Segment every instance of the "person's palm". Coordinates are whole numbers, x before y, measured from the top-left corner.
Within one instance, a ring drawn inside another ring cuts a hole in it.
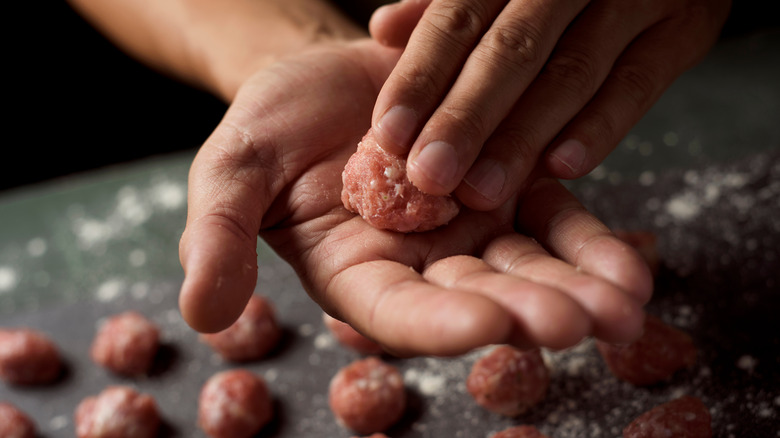
[[[204,331],[220,330],[236,319],[256,285],[256,233],[294,267],[308,293],[327,311],[399,354],[455,355],[489,343],[510,343],[521,346],[569,347],[590,334],[611,341],[626,341],[638,336],[642,322],[641,305],[649,296],[652,279],[636,253],[615,238],[554,180],[540,179],[521,200],[513,199],[490,213],[465,209],[449,224],[431,232],[406,234],[377,230],[343,207],[341,200],[341,170],[370,124],[371,109],[381,86],[400,54],[366,40],[348,45],[322,48],[280,63],[255,75],[242,87],[224,120],[202,148],[191,169],[189,214],[180,252],[186,275],[180,302],[184,317],[194,328]],[[542,243],[516,232],[520,227]]]

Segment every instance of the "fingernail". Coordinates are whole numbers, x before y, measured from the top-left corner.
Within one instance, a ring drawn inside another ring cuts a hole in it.
[[[506,172],[503,166],[494,160],[490,159],[485,159],[478,162],[469,170],[463,181],[488,200],[493,201],[497,200],[506,182]]]
[[[414,158],[413,163],[425,176],[439,185],[446,188],[451,185],[456,173],[458,165],[456,152],[453,146],[448,143],[441,141],[434,141],[425,146],[419,154]]]
[[[376,128],[380,137],[384,139],[389,140],[399,147],[408,150],[416,129],[417,121],[416,113],[412,109],[399,105],[391,108],[383,115],[377,123]]]
[[[558,160],[567,167],[574,173],[579,173],[585,161],[586,155],[586,148],[580,141],[573,139],[569,139],[560,144],[550,152],[550,155]]]

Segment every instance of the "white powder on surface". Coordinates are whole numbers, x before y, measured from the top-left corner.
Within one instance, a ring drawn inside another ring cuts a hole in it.
[[[753,356],[747,355],[743,355],[738,359],[736,363],[737,367],[749,373],[752,373],[757,365],[757,360]]]
[[[48,245],[45,239],[38,237],[39,238],[34,238],[29,241],[26,246],[27,252],[31,257],[40,257],[44,255],[47,251]]]
[[[99,285],[95,293],[95,298],[101,302],[110,302],[122,295],[126,287],[126,285],[124,281],[120,279],[112,278]]]
[[[0,294],[3,294],[9,292],[15,288],[18,282],[18,275],[15,269],[8,266],[0,266]]]

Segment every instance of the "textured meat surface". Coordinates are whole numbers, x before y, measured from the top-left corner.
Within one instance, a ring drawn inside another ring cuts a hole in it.
[[[406,394],[402,377],[396,368],[383,362],[374,356],[353,362],[340,370],[331,381],[329,389],[329,402],[332,410],[338,421],[346,427],[360,434],[369,434],[383,431],[399,420],[406,408]]]
[[[688,334],[665,323],[656,317],[648,315],[645,321],[643,334],[636,342],[626,345],[614,345],[598,341],[597,345],[598,349],[612,373],[620,379],[639,386],[651,385],[668,379],[679,369],[691,366],[696,362],[697,350],[691,338]]]
[[[0,379],[15,385],[30,385],[50,383],[60,376],[62,365],[61,357],[54,343],[43,334],[31,329],[21,328],[0,330]]]
[[[275,312],[270,302],[265,298],[259,295],[253,295],[239,318],[228,328],[218,333],[201,335],[201,340],[209,345],[224,358],[230,361],[241,362],[260,359],[270,352],[277,344],[281,336],[281,330],[276,319]]]
[[[160,420],[155,400],[149,395],[139,393],[127,386],[110,386],[96,396],[86,398],[78,405],[75,415],[76,434],[78,438],[152,438],[157,436]]]
[[[549,438],[540,432],[535,426],[527,425],[520,425],[522,426],[517,426],[506,429],[495,434],[490,438]]]
[[[244,438],[251,437],[266,425],[273,418],[273,409],[271,397],[264,380],[250,371],[238,369],[218,373],[211,377],[205,384],[200,393],[198,413],[198,425],[212,438]]]
[[[116,373],[130,376],[144,374],[150,369],[159,346],[159,330],[156,325],[137,312],[129,311],[112,316],[102,324],[91,346],[90,354],[94,362]]]
[[[350,325],[334,318],[323,312],[323,320],[325,325],[339,343],[344,346],[360,353],[368,355],[375,354],[379,354],[383,352],[383,348],[377,343],[358,332]]]
[[[0,437],[7,438],[35,438],[36,434],[35,429],[35,425],[29,417],[14,406],[9,403],[4,402],[0,402]]]
[[[516,416],[524,412],[544,398],[550,382],[550,373],[539,350],[522,351],[509,346],[499,346],[474,363],[467,379],[467,388],[478,404],[490,411],[507,416]]]
[[[658,406],[646,412],[638,417],[623,430],[623,438],[663,438],[674,437],[697,438],[708,438],[712,436],[711,421],[711,415],[708,409],[699,398],[684,396]]]
[[[406,173],[406,160],[398,156],[387,153],[378,145],[370,129],[358,145],[357,151],[349,160],[342,175],[343,184],[342,201],[347,209],[360,215],[370,224],[377,228],[403,232],[419,232],[431,230],[447,223],[459,213],[459,207],[455,200],[449,196],[435,196],[423,193],[408,180]]]

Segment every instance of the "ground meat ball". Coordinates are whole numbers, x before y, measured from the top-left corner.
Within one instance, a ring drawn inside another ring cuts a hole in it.
[[[507,416],[516,416],[522,413],[543,399],[545,395],[550,382],[550,373],[539,350],[522,351],[509,346],[499,346],[474,363],[467,379],[467,388],[478,404],[490,411]]]
[[[656,317],[648,315],[645,321],[643,335],[636,341],[628,345],[612,345],[601,341],[597,341],[597,347],[610,370],[617,378],[639,386],[651,385],[668,379],[679,369],[693,365],[696,360],[697,352],[690,335],[664,323]]]
[[[383,433],[376,433],[369,436],[363,438],[389,438]],[[362,437],[354,436],[351,438],[360,438]]]
[[[116,373],[129,376],[145,374],[149,371],[159,347],[159,330],[156,325],[137,312],[129,311],[108,318],[100,327],[92,344],[90,352],[92,360],[96,363]]]
[[[358,145],[357,151],[349,160],[342,175],[343,184],[342,201],[347,209],[361,215],[365,221],[377,228],[402,232],[427,231],[447,223],[459,213],[459,206],[451,196],[435,196],[423,193],[410,182],[406,175],[406,160],[398,156],[386,153],[377,143],[370,129]]]
[[[59,353],[54,343],[43,334],[31,329],[22,328],[0,330],[0,379],[15,385],[29,385],[50,383],[60,376],[62,367],[62,361]]]
[[[360,434],[369,434],[383,431],[398,421],[404,413],[406,406],[406,394],[402,377],[397,369],[375,357],[369,357],[352,363],[342,368],[331,380],[329,391],[329,400],[330,406],[337,420],[344,426]]]
[[[617,237],[635,248],[647,263],[652,273],[656,275],[660,269],[660,258],[657,247],[657,236],[652,231],[638,231],[616,230],[615,234]]]
[[[273,415],[273,409],[271,397],[264,380],[250,371],[238,369],[216,373],[205,384],[200,392],[198,415],[198,425],[212,438],[242,438],[251,437],[269,423]]]
[[[14,406],[9,403],[0,402],[0,437],[5,438],[35,438],[36,435],[35,426],[32,420],[25,414]]]
[[[368,355],[375,355],[383,352],[381,345],[364,336],[358,332],[348,324],[338,320],[323,312],[323,320],[325,325],[341,345],[345,346],[360,353]]]
[[[277,322],[273,307],[267,299],[258,295],[252,295],[245,309],[236,322],[226,329],[218,333],[201,335],[201,340],[207,344],[227,360],[237,362],[245,362],[259,359],[265,356],[277,345],[281,335],[281,330]]]
[[[536,427],[528,425],[517,426],[508,428],[493,435],[491,438],[549,438],[540,432]]]
[[[160,420],[156,404],[153,398],[149,395],[139,393],[127,386],[109,386],[97,396],[84,399],[77,407],[75,415],[76,434],[78,438],[152,438],[157,436]]]
[[[662,438],[675,437],[698,438],[712,438],[711,417],[708,409],[700,399],[690,396],[684,396],[658,406],[646,412],[638,417],[623,430],[623,438]]]

